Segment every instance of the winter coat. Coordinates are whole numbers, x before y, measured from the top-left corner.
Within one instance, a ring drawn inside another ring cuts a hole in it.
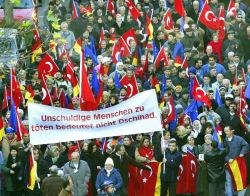
[[[118,170],[114,168],[112,170],[110,173],[109,177],[107,176],[107,172],[103,167],[100,172],[98,174],[96,182],[96,189],[102,190],[102,186],[105,181],[112,181],[117,193],[121,191],[120,190],[123,184],[122,178]]]
[[[19,191],[23,186],[22,187],[23,182],[23,178],[21,165],[22,165],[20,160],[18,158],[15,160],[14,160],[10,157],[5,161],[3,166],[2,168],[5,181],[6,190],[9,191]],[[15,163],[18,165],[14,168],[11,168],[12,163],[13,164]],[[12,170],[16,173],[13,174],[10,174],[10,170]]]
[[[177,181],[177,177],[179,168],[179,166],[181,163],[182,157],[181,153],[176,151],[172,152],[168,149],[167,148],[165,152],[165,156],[166,160],[167,160],[165,164],[163,164],[163,167],[165,166],[165,173],[163,173],[163,169],[162,170],[161,176],[161,180],[168,182],[172,182],[173,183]]]
[[[225,166],[224,161],[226,154],[226,153],[225,149],[221,150],[217,149],[212,150],[212,151],[205,153],[204,159],[205,159],[207,165],[208,181],[212,183],[217,182],[225,182],[226,178],[225,173]]]
[[[90,173],[90,169],[86,161],[80,160],[79,163],[78,168],[75,168],[73,163],[71,161],[65,164],[63,170],[64,168],[64,175],[66,176],[70,176],[73,182],[73,188],[74,196],[78,196],[87,195],[88,193],[88,187],[87,182],[88,184],[91,175]]]

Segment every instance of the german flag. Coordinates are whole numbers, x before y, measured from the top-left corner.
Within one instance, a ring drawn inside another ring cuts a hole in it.
[[[150,42],[153,38],[154,29],[150,19],[146,13],[146,34],[148,35],[148,39]]]
[[[153,74],[151,80],[151,87],[154,88],[155,88],[157,94],[160,93],[160,86],[158,81],[155,75],[156,74]]]
[[[40,55],[43,51],[42,46],[42,44],[38,30],[35,24],[34,30],[33,34],[34,32],[34,35],[32,45],[32,62],[36,61],[35,60],[35,58],[39,53]]]
[[[75,51],[76,52],[80,55],[81,54],[82,46],[82,38],[78,38],[75,43],[73,47]]]
[[[30,154],[28,158],[29,159],[28,162],[28,179],[27,188],[31,190],[34,190],[35,185],[36,181],[36,177],[37,165],[36,161],[34,161],[34,160],[31,153]]]
[[[137,66],[138,66],[138,55],[139,57],[138,51],[135,51],[133,55],[132,64],[132,65]]]
[[[139,196],[143,196],[147,195],[152,196],[160,195],[161,186],[161,182],[160,175],[161,175],[162,163],[156,162],[149,162],[151,163],[144,165],[146,166],[152,171],[141,170],[137,172],[137,185],[135,188],[135,190],[128,190],[131,192],[135,194],[130,194],[128,195],[135,195],[136,192],[136,195]]]
[[[228,164],[227,163],[227,168],[232,178],[233,182],[234,189],[236,192],[240,191],[244,189],[249,185],[250,181],[248,174],[250,174],[250,155],[249,153],[242,157],[238,157],[232,162]]]
[[[2,117],[0,115],[0,140],[1,142],[5,134],[4,126]]]

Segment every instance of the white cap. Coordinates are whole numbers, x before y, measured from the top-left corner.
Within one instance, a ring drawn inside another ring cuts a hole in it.
[[[109,157],[108,157],[105,162],[105,165],[109,164],[113,166],[114,166],[114,164],[113,160]]]
[[[189,25],[188,24],[184,24],[184,29],[188,29],[189,27]]]
[[[102,62],[103,63],[105,63],[110,61],[112,60],[108,57],[103,57]]]

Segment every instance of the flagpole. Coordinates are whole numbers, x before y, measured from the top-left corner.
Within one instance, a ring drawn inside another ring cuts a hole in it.
[[[164,143],[164,139],[163,128],[161,131],[162,138],[161,136],[161,144],[162,142],[161,148],[164,148],[163,147]],[[165,174],[165,163],[163,163],[163,174]],[[163,158],[165,161],[165,149],[163,152]],[[162,149],[161,149],[161,150],[162,150]]]
[[[36,178],[38,178],[37,173],[37,167],[34,166],[35,161],[34,158],[33,152],[33,148],[30,149],[32,158],[33,164],[35,170]],[[40,183],[38,182],[37,182],[39,190],[40,188]]]
[[[201,14],[204,8],[206,3],[208,2],[206,1],[205,0],[203,7],[200,12],[197,20],[197,25],[198,25],[200,17]]]

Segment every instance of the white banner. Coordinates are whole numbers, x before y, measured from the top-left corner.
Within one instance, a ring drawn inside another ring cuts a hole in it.
[[[80,140],[116,136],[152,132],[162,130],[160,111],[159,109],[155,90],[149,90],[138,94],[127,100],[115,106],[101,110],[87,112],[54,107],[37,104],[32,103],[28,105],[29,131],[31,144],[35,145]]]

